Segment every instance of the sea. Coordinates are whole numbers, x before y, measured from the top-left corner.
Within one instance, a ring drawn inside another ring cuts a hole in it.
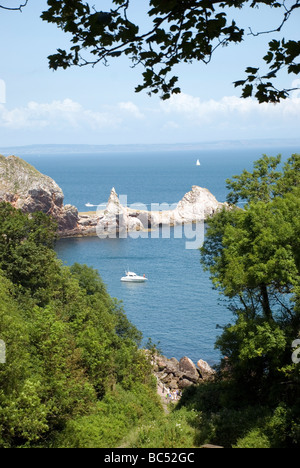
[[[144,345],[151,339],[166,357],[180,359],[185,355],[196,363],[200,358],[212,365],[220,361],[221,355],[215,344],[217,338],[222,332],[222,328],[234,320],[227,301],[213,286],[208,272],[204,271],[201,265],[199,248],[204,239],[195,231],[191,249],[189,242],[193,237],[193,225],[188,230],[171,228],[167,232],[161,231],[145,233],[141,236],[110,239],[100,239],[96,237],[64,239],[58,241],[55,248],[58,256],[67,266],[76,262],[90,266],[98,271],[110,294],[120,302],[129,320],[142,332]],[[252,171],[254,162],[264,154],[273,155],[282,154],[283,161],[299,148],[282,147],[278,148],[244,146],[238,148],[190,149],[183,148],[101,151],[91,154],[84,152],[39,154],[18,154],[43,173],[54,179],[63,190],[66,204],[75,205],[80,212],[95,211],[98,205],[106,206],[112,187],[129,205],[140,204],[149,208],[154,204],[174,207],[195,184],[207,188],[221,202],[227,201],[226,179],[241,173],[244,169]],[[141,284],[127,284],[120,281],[126,269],[148,277],[148,282]],[[195,165],[198,158],[201,166]]]

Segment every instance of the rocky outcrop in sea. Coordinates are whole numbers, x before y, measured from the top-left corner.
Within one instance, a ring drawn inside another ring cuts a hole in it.
[[[173,226],[191,223],[202,222],[213,215],[224,207],[228,208],[227,203],[220,203],[208,189],[197,186],[193,186],[191,191],[185,194],[183,198],[174,209],[158,211],[154,211],[138,210],[133,208],[122,206],[114,187],[111,192],[106,209],[97,213],[97,234],[101,237],[109,237],[117,233],[146,230],[156,228],[160,226]]]
[[[5,157],[0,155],[0,201],[10,202],[15,208],[20,209],[25,213],[42,212],[52,216],[58,222],[58,234],[62,237],[91,236],[108,237],[117,236],[125,232],[144,231],[162,226],[174,226],[187,223],[195,223],[203,221],[224,207],[229,207],[226,203],[219,203],[213,195],[207,189],[197,186],[193,186],[191,191],[186,194],[174,209],[157,211],[140,210],[122,205],[114,187],[111,191],[106,208],[92,213],[79,213],[77,207],[70,205],[64,205],[64,195],[62,190],[52,178],[42,174],[29,164],[20,158],[13,156]]]

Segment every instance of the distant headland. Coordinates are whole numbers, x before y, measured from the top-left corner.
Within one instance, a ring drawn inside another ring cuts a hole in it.
[[[260,152],[266,148],[276,148],[276,150],[281,147],[300,147],[300,138],[278,139],[255,139],[249,140],[245,139],[235,140],[221,140],[185,143],[159,144],[108,144],[104,145],[80,144],[43,144],[3,147],[0,146],[0,153],[6,156],[13,154],[17,154],[22,156],[29,155],[72,154],[90,154],[113,153],[123,152],[126,153],[144,152],[183,151],[219,150],[246,148],[258,148]]]

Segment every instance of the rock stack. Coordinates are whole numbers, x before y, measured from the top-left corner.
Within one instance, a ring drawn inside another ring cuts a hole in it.
[[[123,207],[120,202],[117,194],[114,188],[112,188],[108,202],[105,210],[103,214],[98,212],[97,233],[98,237],[106,237],[115,236],[123,232],[132,231],[139,231],[145,228],[142,223],[138,218],[138,215],[134,213],[130,213],[127,207]]]
[[[114,187],[111,191],[106,209],[102,212],[97,212],[97,233],[99,237],[109,237],[123,232],[140,231],[146,230],[160,226],[172,226],[202,222],[213,215],[224,207],[228,209],[227,203],[219,203],[215,197],[207,189],[196,186],[193,186],[191,191],[185,194],[183,198],[177,205],[175,209],[162,211],[154,211],[136,210],[132,208],[122,206]]]

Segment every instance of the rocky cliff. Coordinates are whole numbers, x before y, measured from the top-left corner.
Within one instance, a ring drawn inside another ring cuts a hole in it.
[[[77,233],[79,216],[76,208],[70,205],[64,205],[64,195],[60,187],[49,177],[42,174],[29,164],[20,158],[13,156],[6,157],[0,156],[0,201],[10,202],[15,208],[20,209],[25,213],[30,213],[39,211],[52,216],[57,221],[58,225],[59,233],[69,235]]]

